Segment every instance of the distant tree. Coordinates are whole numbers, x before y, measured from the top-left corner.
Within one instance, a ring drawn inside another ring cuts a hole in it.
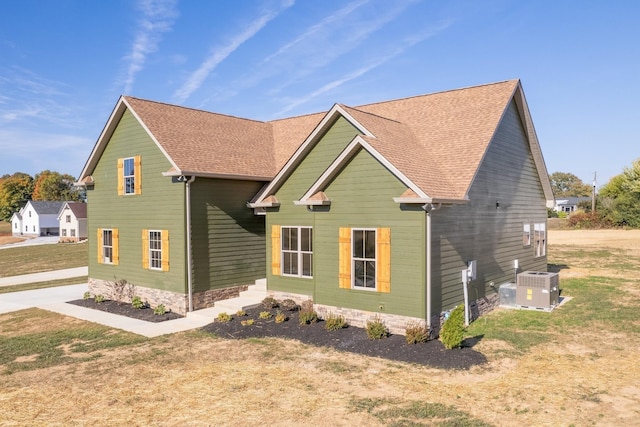
[[[74,201],[80,200],[80,193],[73,185],[75,181],[74,177],[67,174],[63,174],[53,171],[45,170],[35,176],[34,189],[33,188],[32,200],[48,200],[59,201],[63,200]]]
[[[11,219],[12,214],[21,208],[31,197],[34,182],[32,177],[25,173],[17,172],[12,175],[4,175],[0,180],[0,219],[7,221]]]
[[[608,183],[601,188],[599,192],[600,195],[599,206],[603,206],[601,214],[611,221],[614,225],[640,228],[640,158],[633,162],[631,167],[624,169],[623,173],[613,177]]]
[[[555,172],[549,176],[554,194],[556,198],[571,197],[585,197],[590,196],[592,192],[592,188],[590,185],[586,184],[575,175],[571,173]]]

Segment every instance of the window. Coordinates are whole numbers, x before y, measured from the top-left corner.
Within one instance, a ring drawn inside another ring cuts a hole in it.
[[[76,231],[75,229],[71,229],[70,232],[70,236],[72,237],[76,237]]]
[[[97,260],[99,264],[106,264],[119,265],[119,234],[118,229],[107,229],[97,228]],[[72,230],[72,232],[76,230]]]
[[[18,222],[14,223],[14,229],[17,229],[18,227],[18,223],[16,223]]]
[[[531,241],[530,224],[526,223],[527,224],[523,224],[523,246],[529,246],[531,245]]]
[[[66,232],[67,230],[63,228],[62,231],[62,237],[66,237]]]
[[[534,226],[534,243],[535,257],[541,257],[546,255],[546,223],[535,223]]]
[[[66,215],[66,223],[71,223],[71,215]]]
[[[135,177],[134,158],[128,158],[124,160],[124,168],[123,172],[124,184],[124,190],[125,194],[135,194]]]
[[[389,228],[365,229],[353,228],[339,228],[339,287],[347,289],[361,289],[374,290],[380,292],[390,292],[391,237]]]
[[[134,156],[136,157],[125,158],[121,158],[117,160],[118,174],[118,195],[126,195],[141,194],[141,156]]]
[[[169,243],[168,230],[145,230],[142,231],[142,239],[143,249],[142,258],[143,268],[153,270],[169,271]]]
[[[31,211],[28,212],[29,216],[30,218],[31,216]]]
[[[289,275],[303,277],[312,277],[312,265],[313,261],[312,240],[312,227],[283,227],[281,229],[281,243],[282,275]]]
[[[33,232],[37,231],[36,230],[36,226],[35,225],[31,228],[33,228]]]

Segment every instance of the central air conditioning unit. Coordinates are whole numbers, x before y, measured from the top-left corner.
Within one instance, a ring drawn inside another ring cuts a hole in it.
[[[525,272],[517,274],[516,293],[516,306],[523,308],[536,309],[549,311],[559,304],[559,273],[528,271]]]

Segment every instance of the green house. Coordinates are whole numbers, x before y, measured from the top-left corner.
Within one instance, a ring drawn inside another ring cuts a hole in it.
[[[266,123],[128,97],[120,97],[81,173],[79,182],[87,187],[89,251],[89,292],[125,301],[134,293],[154,306],[162,304],[178,313],[211,306],[218,300],[235,296],[248,285],[265,276],[265,240],[264,217],[255,215],[245,204],[272,178],[297,147],[284,144],[275,150],[274,135],[293,141],[302,141],[318,121],[311,116],[296,120],[296,127],[290,119]]]
[[[418,320],[437,330],[443,313],[466,300],[474,317],[496,305],[499,285],[514,281],[517,271],[546,271],[546,229],[547,207],[553,206],[553,196],[547,171],[520,82],[516,80],[354,107],[336,104],[321,119],[274,178],[248,205],[266,216],[266,274],[268,290],[278,298],[312,299],[319,315],[340,314],[357,326],[378,315],[392,331],[403,333],[407,321]]]

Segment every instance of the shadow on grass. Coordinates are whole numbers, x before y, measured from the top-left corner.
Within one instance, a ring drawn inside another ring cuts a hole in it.
[[[548,264],[547,266],[547,270],[550,272],[554,273],[558,273],[562,271],[563,270],[570,269],[570,267],[568,265],[564,264]]]

